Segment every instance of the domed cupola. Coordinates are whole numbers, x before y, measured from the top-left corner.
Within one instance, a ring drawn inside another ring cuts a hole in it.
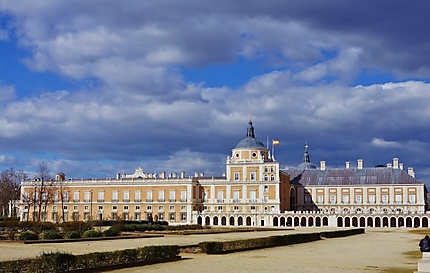
[[[251,122],[251,118],[248,123],[249,125],[247,129],[247,131],[246,138],[242,139],[236,146],[235,149],[241,149],[246,148],[244,149],[253,148],[266,148],[263,143],[259,140],[255,138],[255,133],[252,121]]]
[[[317,167],[313,164],[311,163],[309,154],[308,150],[308,146],[306,142],[305,149],[304,158],[302,163],[298,165],[297,169],[304,169],[302,170],[309,169],[317,169]]]

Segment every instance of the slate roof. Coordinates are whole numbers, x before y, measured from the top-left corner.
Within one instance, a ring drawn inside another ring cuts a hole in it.
[[[290,176],[291,182],[293,184],[300,184],[304,186],[332,186],[370,185],[375,184],[424,184],[403,170],[390,168],[365,168],[361,169],[355,168],[344,168],[320,170],[321,169],[304,169],[291,168],[286,170],[281,170],[281,172]]]

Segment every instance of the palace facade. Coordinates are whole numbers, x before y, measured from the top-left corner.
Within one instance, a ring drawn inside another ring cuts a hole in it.
[[[319,169],[311,163],[307,145],[303,162],[295,168],[282,169],[271,153],[269,148],[256,138],[252,121],[249,121],[245,138],[238,143],[226,160],[226,172],[219,177],[208,177],[201,173],[196,173],[192,176],[187,176],[183,173],[146,173],[139,167],[134,174],[117,174],[115,178],[103,179],[65,179],[64,174],[58,174],[54,181],[23,181],[21,185],[20,216],[23,221],[39,220],[43,221],[102,220],[143,220],[151,218],[155,221],[164,220],[174,225],[191,224],[222,226],[350,226],[376,227],[428,226],[427,201],[427,190],[425,184],[415,179],[412,167],[406,173],[396,157],[388,166],[373,168],[363,168],[363,160],[358,160],[356,167],[351,167],[347,161],[345,168],[333,169],[326,169],[325,162],[321,160]]]

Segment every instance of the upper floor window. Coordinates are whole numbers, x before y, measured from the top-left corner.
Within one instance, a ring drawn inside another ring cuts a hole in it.
[[[238,172],[234,172],[234,180],[237,181],[240,179],[240,173]]]
[[[256,179],[256,172],[250,172],[250,179],[251,181],[255,181]]]

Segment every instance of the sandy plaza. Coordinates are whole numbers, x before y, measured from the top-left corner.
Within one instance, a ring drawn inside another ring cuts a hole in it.
[[[410,229],[382,229],[367,229],[365,234],[333,239],[326,239],[314,242],[287,246],[240,252],[223,255],[215,255],[180,253],[182,259],[176,262],[157,264],[119,270],[110,272],[176,272],[266,272],[276,270],[301,273],[310,272],[412,272],[416,270],[420,256],[418,244],[423,235],[412,233]],[[44,244],[0,243],[0,260],[10,260],[36,256],[43,252],[58,251],[76,254],[134,248],[149,245],[157,245],[176,244],[182,246],[193,245],[203,241],[216,241],[242,239],[294,233],[318,231],[322,229],[301,228],[293,230],[265,231],[215,234],[207,235],[167,235],[163,237],[135,239],[126,239],[102,241]]]

